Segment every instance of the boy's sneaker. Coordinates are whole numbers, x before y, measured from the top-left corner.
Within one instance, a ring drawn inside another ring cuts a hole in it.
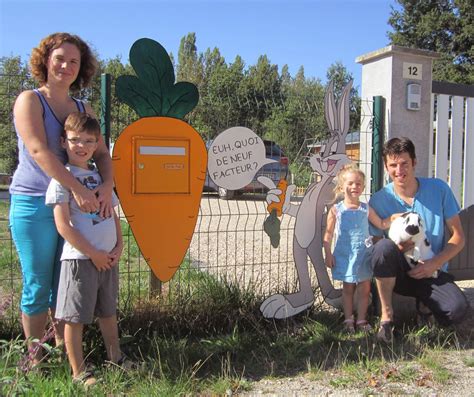
[[[390,321],[384,321],[380,323],[380,326],[378,331],[376,335],[376,338],[380,341],[387,343],[391,343],[393,339],[393,323]]]

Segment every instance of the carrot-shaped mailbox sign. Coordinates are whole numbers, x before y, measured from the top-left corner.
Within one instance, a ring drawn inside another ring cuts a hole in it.
[[[120,76],[116,82],[116,93],[120,100],[132,107],[141,118],[124,129],[115,143],[113,153],[115,183],[123,210],[143,255],[155,275],[162,281],[168,281],[180,266],[191,241],[197,218],[202,190],[206,175],[207,155],[205,144],[197,131],[181,119],[196,106],[199,97],[197,89],[193,84],[186,82],[176,82],[172,63],[165,49],[155,41],[143,37],[134,43],[130,51],[130,62],[137,76]]]

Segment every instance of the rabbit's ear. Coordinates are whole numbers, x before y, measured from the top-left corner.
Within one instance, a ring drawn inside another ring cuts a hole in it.
[[[350,119],[349,100],[350,93],[352,86],[352,80],[350,80],[343,90],[341,97],[338,102],[337,109],[337,113],[340,125],[340,129],[339,131],[341,135],[346,135],[349,130]]]
[[[339,123],[337,117],[337,110],[334,97],[334,82],[331,80],[326,90],[324,102],[325,113],[325,117],[330,131],[333,132],[339,130]]]

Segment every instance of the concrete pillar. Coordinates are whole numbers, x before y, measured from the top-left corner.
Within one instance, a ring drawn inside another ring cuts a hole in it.
[[[384,96],[386,105],[385,114],[385,140],[399,136],[409,137],[415,144],[418,162],[416,170],[418,176],[429,176],[429,148],[431,124],[432,60],[439,58],[439,54],[434,52],[392,45],[364,55],[357,57],[356,62],[362,64],[362,88],[361,97],[362,101],[371,101],[374,96]],[[417,110],[409,110],[407,100],[407,86],[413,83],[420,85],[414,89],[420,88],[420,102]],[[366,150],[370,153],[372,144],[370,134],[361,134],[361,153]],[[371,131],[367,124],[371,121],[365,116],[361,120],[361,131]],[[368,178],[370,182],[370,170],[365,169],[368,173]]]

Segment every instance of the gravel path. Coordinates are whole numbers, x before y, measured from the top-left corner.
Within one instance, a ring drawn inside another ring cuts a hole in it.
[[[406,383],[390,381],[379,377],[378,384],[374,385],[372,380],[368,380],[366,384],[359,387],[332,387],[329,382],[337,378],[339,374],[326,371],[323,380],[311,380],[311,376],[300,376],[289,378],[283,378],[275,380],[262,380],[253,384],[253,388],[250,392],[236,393],[240,396],[256,396],[260,395],[289,397],[290,396],[336,396],[399,395],[436,396],[474,396],[474,367],[465,365],[465,359],[474,359],[474,349],[469,350],[443,353],[444,366],[454,377],[444,384],[433,383],[429,378],[421,378],[414,382]]]
[[[283,215],[281,229],[281,243],[277,249],[271,247],[268,236],[263,232],[263,223],[267,215],[265,202],[261,196],[256,200],[243,199],[224,201],[211,196],[204,196],[201,202],[200,216],[190,248],[190,257],[194,266],[218,276],[245,286],[250,285],[265,296],[280,290],[292,291],[296,285],[296,277],[292,254],[292,239],[295,219]],[[313,380],[310,375],[297,376],[289,378],[265,379],[252,383],[253,391],[236,394],[244,396],[261,395],[284,396],[311,396],[315,395],[342,396],[366,395],[368,390],[382,395],[409,394],[432,396],[450,395],[455,396],[474,396],[474,368],[466,365],[465,360],[474,360],[474,350],[444,351],[442,360],[446,368],[454,377],[444,384],[435,384],[426,379],[412,384],[400,384],[387,381],[370,389],[368,384],[358,388],[347,387],[335,389],[330,385],[330,381],[336,379],[340,374],[326,371],[323,379]],[[470,300],[471,307],[465,321],[458,326],[458,332],[464,335],[474,335],[474,281],[464,281],[458,283]]]
[[[194,266],[242,286],[251,286],[261,293],[267,295],[277,290],[285,289],[290,290],[296,286],[296,278],[292,252],[292,244],[295,219],[285,215],[281,219],[281,237],[279,247],[275,249],[271,246],[269,238],[263,230],[263,224],[268,214],[263,196],[256,196],[257,200],[241,199],[225,201],[211,195],[201,199],[200,215],[190,247],[189,254]]]
[[[359,387],[334,388],[330,383],[340,377],[341,372],[324,371],[324,379],[312,379],[310,374],[286,378],[272,379],[265,379],[252,383],[252,391],[236,394],[240,396],[256,396],[260,395],[289,397],[290,396],[365,396],[369,394],[376,395],[404,395],[435,396],[450,396],[454,397],[463,396],[474,396],[474,349],[470,349],[459,349],[455,351],[440,350],[441,357],[437,360],[441,362],[444,368],[449,371],[451,378],[444,384],[435,383],[428,378],[420,378],[416,382],[408,383],[393,382],[388,379],[378,379],[379,383],[375,385],[369,380]],[[463,281],[458,283],[465,293],[471,304],[469,311],[465,319],[457,328],[457,332],[466,335],[470,335],[472,340],[474,333],[474,281]],[[470,362],[470,367],[465,363]]]

